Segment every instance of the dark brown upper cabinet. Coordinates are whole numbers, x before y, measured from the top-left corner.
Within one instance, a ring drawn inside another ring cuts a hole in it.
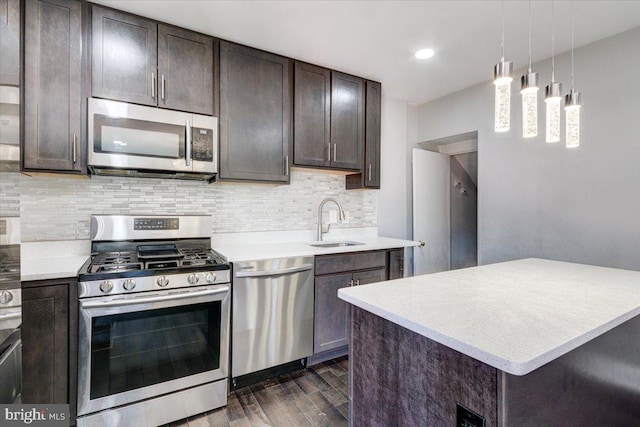
[[[172,109],[210,115],[214,114],[214,99],[213,90],[214,76],[213,72],[214,56],[214,42],[213,38],[182,29],[159,24],[158,29],[158,44],[159,106]]]
[[[82,5],[80,1],[68,0],[31,0],[25,2],[24,67],[24,123],[23,146],[23,170],[29,170],[79,173],[84,170],[82,137],[81,133],[82,123]]]
[[[364,97],[365,81],[361,78],[326,69],[305,63],[296,62],[295,70],[294,135],[294,165],[303,166],[362,171],[364,139],[364,120],[365,102]]]
[[[331,96],[331,71],[327,69],[313,65],[300,62],[295,62],[294,107],[294,165],[320,167],[330,167],[331,163],[329,155],[331,136],[330,132]]]
[[[352,189],[365,188],[380,189],[380,160],[381,138],[381,84],[377,82],[366,81],[365,127],[364,167],[361,173],[346,176],[346,189]]]
[[[214,39],[208,36],[175,27],[159,24],[154,21],[94,5],[92,11],[92,96],[113,99],[121,101],[210,115],[214,115]]]
[[[220,42],[220,156],[219,179],[233,180],[284,183],[289,183],[289,159],[291,143],[292,89],[292,64],[288,58],[227,42]]]
[[[337,168],[355,170],[362,170],[363,161],[365,105],[364,99],[365,81],[361,78],[333,71],[332,76],[331,121],[331,166]]]

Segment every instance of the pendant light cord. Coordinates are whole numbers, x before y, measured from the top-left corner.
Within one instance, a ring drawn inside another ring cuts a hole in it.
[[[531,37],[532,29],[531,6],[531,0],[529,0],[529,4],[528,2],[529,8],[529,65],[528,70],[529,74],[532,71],[531,66]]]
[[[501,4],[502,24],[502,30],[501,51],[501,61],[504,61],[505,43],[505,30],[504,9],[504,0],[502,0]]]
[[[574,4],[573,0],[571,2],[571,83],[572,91],[574,88]]]
[[[552,71],[551,82],[555,84],[555,32],[554,11],[554,1],[552,0],[551,3],[551,11],[552,17],[551,15],[552,25]]]

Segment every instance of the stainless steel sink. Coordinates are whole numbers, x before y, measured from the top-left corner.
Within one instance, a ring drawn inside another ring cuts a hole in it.
[[[362,245],[364,245],[364,243],[352,241],[343,241],[339,242],[322,242],[312,243],[308,245],[311,246],[322,248],[344,247]]]

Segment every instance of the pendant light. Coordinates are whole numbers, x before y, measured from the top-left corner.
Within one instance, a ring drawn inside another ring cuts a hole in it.
[[[581,97],[580,92],[575,91],[574,84],[574,19],[573,0],[572,0],[571,5],[571,91],[565,97],[565,116],[566,122],[565,126],[566,130],[566,148],[574,148],[579,146],[580,142],[580,119]]]
[[[555,80],[555,35],[554,14],[554,4],[552,0],[551,5],[552,31],[552,71],[550,84],[546,86],[545,91],[546,117],[546,130],[545,139],[547,143],[554,143],[560,141],[561,111],[562,98],[561,93],[561,83],[557,83]]]
[[[537,136],[537,107],[538,77],[538,73],[532,71],[531,64],[531,0],[529,0],[529,66],[526,74],[521,77],[522,112],[523,136],[525,138],[529,138]]]
[[[504,50],[504,0],[502,2],[502,32],[501,55],[500,62],[494,66],[495,103],[494,128],[496,132],[507,132],[510,128],[511,85],[512,79],[511,74],[513,66],[512,61],[505,61]]]

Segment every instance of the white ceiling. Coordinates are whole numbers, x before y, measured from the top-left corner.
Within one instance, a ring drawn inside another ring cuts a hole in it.
[[[99,3],[258,48],[382,82],[385,95],[417,104],[423,103],[492,78],[492,67],[500,58],[501,18],[501,1],[289,1],[91,0]],[[618,1],[575,0],[574,6],[576,47],[640,26],[640,0]],[[528,1],[504,1],[505,19],[506,57],[514,62],[514,69],[525,67],[528,59]],[[532,62],[551,57],[551,1],[536,0],[531,2],[533,27],[532,36]],[[556,0],[554,4],[556,29],[556,51],[560,53],[570,50],[571,1]],[[413,57],[413,52],[424,47],[433,47],[437,53],[431,60],[419,61]]]

